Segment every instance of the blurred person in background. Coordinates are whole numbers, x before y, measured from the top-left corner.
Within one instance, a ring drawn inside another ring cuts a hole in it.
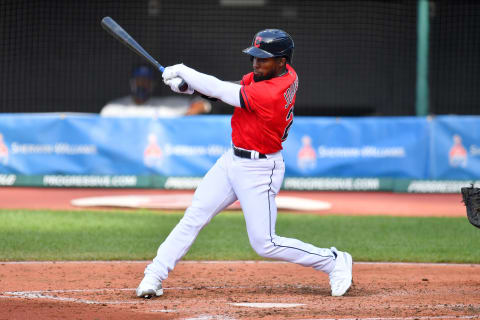
[[[186,115],[193,115],[209,113],[211,110],[211,106],[210,102],[199,97],[189,98],[191,97],[178,96],[156,97],[152,96],[155,84],[154,77],[154,70],[148,66],[143,65],[134,68],[130,82],[130,95],[116,99],[106,104],[101,111],[99,115],[109,117],[161,117],[165,118],[178,117]]]

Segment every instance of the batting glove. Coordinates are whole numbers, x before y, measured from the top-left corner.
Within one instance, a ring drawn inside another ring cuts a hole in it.
[[[194,93],[194,91],[189,85],[186,91],[180,91],[179,86],[182,84],[183,80],[184,79],[177,77],[173,77],[175,78],[168,79],[164,79],[164,83],[170,87],[172,91],[173,91],[177,93],[190,94],[190,95]]]
[[[180,76],[181,71],[186,71],[184,70],[189,69],[183,64],[177,64],[175,65],[166,67],[164,70],[163,74],[162,72],[162,78],[165,80],[163,81],[175,78]]]

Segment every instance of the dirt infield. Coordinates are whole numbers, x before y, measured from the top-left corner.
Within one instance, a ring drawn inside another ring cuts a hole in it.
[[[331,209],[312,212],[323,215],[333,214],[338,215],[379,215],[402,216],[461,216],[466,218],[466,212],[460,194],[414,194],[379,192],[323,192],[281,191],[279,195],[326,201],[332,204]],[[190,195],[194,192],[190,190],[183,191],[169,190],[135,189],[59,188],[34,188],[0,187],[0,208],[9,209],[39,209],[84,210],[84,208],[75,207],[70,203],[73,199],[89,197],[131,195],[170,195],[173,200],[176,195]]]
[[[354,286],[345,297],[330,297],[329,292],[328,276],[308,268],[286,263],[252,262],[181,262],[164,283],[165,291],[164,296],[147,300],[136,298],[133,290],[141,279],[146,262],[76,262],[48,263],[0,263],[0,319],[327,319],[344,318],[447,319],[460,318],[467,319],[478,318],[480,313],[480,265],[386,264],[359,263],[354,265]]]
[[[416,264],[390,264],[358,263],[354,264],[354,287],[345,297],[330,297],[327,275],[298,265],[275,262],[181,262],[164,283],[165,296],[148,300],[135,298],[134,290],[141,279],[147,262],[126,262],[0,262],[0,319],[195,319],[199,320],[222,319],[230,320],[238,319],[480,319],[480,265]],[[403,216],[465,216],[465,210],[460,201],[460,195],[419,195],[375,193],[296,192],[295,196],[320,199],[332,203],[332,208],[318,214],[385,214]],[[75,198],[103,195],[138,194],[139,190],[1,188],[0,193],[1,208],[66,209],[79,209],[71,206],[70,201]],[[158,194],[159,190],[143,190],[143,194]]]

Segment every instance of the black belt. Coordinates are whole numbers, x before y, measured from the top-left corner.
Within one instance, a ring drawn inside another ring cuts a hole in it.
[[[258,154],[258,158],[262,159],[266,159],[267,157],[265,154],[259,153],[255,151],[251,151],[237,148],[238,147],[233,146],[233,150],[235,155],[242,158],[253,159],[257,159],[254,154]]]

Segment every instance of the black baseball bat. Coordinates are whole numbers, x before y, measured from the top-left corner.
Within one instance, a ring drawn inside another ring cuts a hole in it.
[[[162,73],[165,68],[159,63],[132,37],[114,20],[110,17],[106,16],[101,20],[101,24],[104,29],[115,38],[134,52],[146,60]],[[188,89],[188,84],[183,80],[179,86],[179,90],[183,92]]]

